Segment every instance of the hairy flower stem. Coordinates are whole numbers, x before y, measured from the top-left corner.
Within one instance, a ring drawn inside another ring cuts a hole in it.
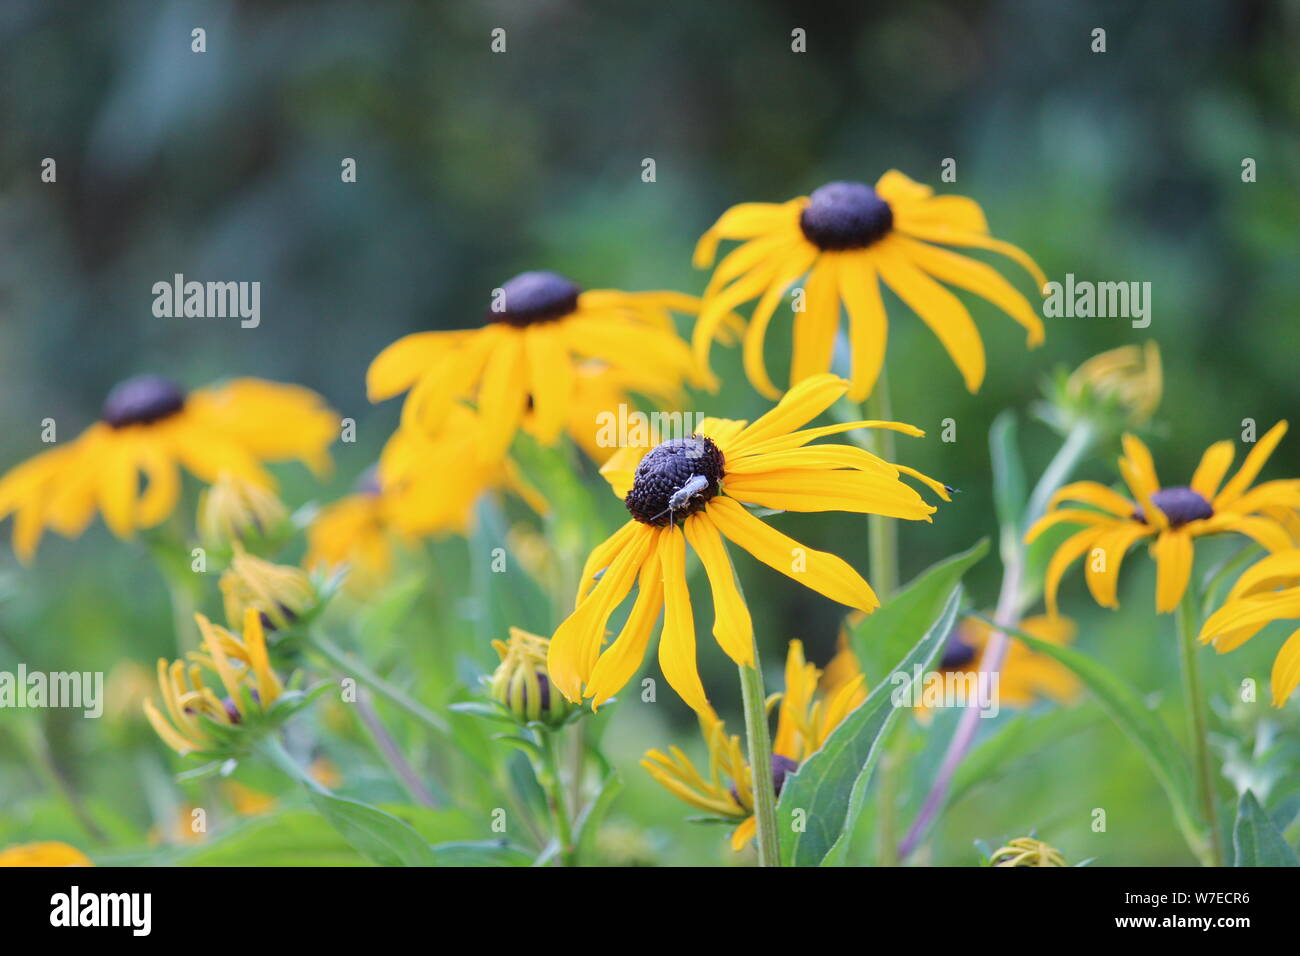
[[[763,680],[757,646],[754,647],[754,667],[743,666],[739,668],[743,699],[749,762],[751,769],[759,866],[781,866],[776,818],[776,797],[772,771],[772,747],[768,722]]]
[[[1003,533],[1002,538],[1003,577],[994,619],[1000,625],[1009,627],[1017,624],[1021,611],[1025,555],[1023,536],[1027,528],[1043,513],[1052,494],[1064,484],[1094,440],[1094,431],[1088,425],[1076,425],[1044,471],[1030,496],[1020,527],[1013,534]],[[899,860],[904,860],[913,852],[944,805],[953,776],[974,742],[980,717],[980,702],[972,698],[963,712],[932,785],[916,818],[899,848]],[[981,676],[998,674],[1004,662],[1009,644],[1007,634],[996,629],[990,636],[980,660]]]
[[[1208,741],[1206,703],[1201,686],[1197,653],[1198,612],[1195,591],[1190,581],[1177,611],[1177,627],[1179,638],[1182,675],[1189,726],[1195,758],[1198,790],[1201,801],[1206,831],[1205,844],[1199,854],[1203,865],[1219,867],[1224,865],[1223,849],[1215,808],[1214,775]]]
[[[536,734],[537,742],[541,756],[537,770],[538,781],[545,793],[554,831],[554,836],[559,848],[559,858],[563,866],[575,866],[577,862],[575,845],[564,784],[560,773],[561,755],[560,734],[547,729],[539,729]]]

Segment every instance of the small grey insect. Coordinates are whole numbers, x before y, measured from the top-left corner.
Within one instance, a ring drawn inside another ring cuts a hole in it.
[[[668,502],[668,508],[653,519],[655,521],[667,514],[670,518],[670,526],[673,522],[673,512],[684,510],[692,498],[698,497],[707,489],[710,479],[704,475],[694,475],[685,482],[683,486],[672,494]]]

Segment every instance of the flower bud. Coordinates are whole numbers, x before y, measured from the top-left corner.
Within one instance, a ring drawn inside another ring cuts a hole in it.
[[[1067,867],[1068,865],[1060,851],[1042,841],[1029,837],[1021,837],[1013,840],[993,853],[988,862],[988,866],[1001,867]]]
[[[307,573],[300,568],[275,564],[247,553],[236,543],[234,556],[230,566],[220,580],[226,618],[231,627],[243,621],[246,609],[251,607],[258,611],[265,626],[275,629],[284,629],[316,605],[317,596]]]
[[[1055,427],[1067,431],[1076,424],[1088,422],[1102,432],[1119,432],[1140,427],[1151,419],[1161,400],[1163,383],[1162,366],[1158,347],[1153,341],[1142,346],[1130,345],[1107,351],[1092,357],[1067,376],[1063,372],[1047,390],[1048,403],[1042,417]]]
[[[493,646],[501,658],[500,664],[490,679],[489,692],[492,699],[505,708],[522,723],[541,722],[554,727],[562,724],[573,711],[565,697],[552,688],[546,669],[546,661],[549,639],[512,627],[508,641],[493,641]]]
[[[210,545],[231,546],[248,538],[264,536],[285,522],[288,516],[287,509],[273,491],[263,485],[223,472],[216,482],[201,493],[196,524],[201,538]]]

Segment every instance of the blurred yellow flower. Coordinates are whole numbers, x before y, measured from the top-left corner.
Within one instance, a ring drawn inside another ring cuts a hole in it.
[[[1158,346],[1153,340],[1141,346],[1129,345],[1101,353],[1082,363],[1066,380],[1066,395],[1072,401],[1088,403],[1092,398],[1116,405],[1125,413],[1130,426],[1138,426],[1150,420],[1161,400],[1163,388],[1162,366]]]
[[[219,744],[199,720],[199,715],[223,727],[236,727],[255,714],[261,714],[275,702],[283,691],[283,684],[270,665],[261,618],[255,607],[245,609],[242,638],[212,623],[203,614],[196,614],[195,618],[203,637],[202,650],[188,654],[189,662],[160,659],[157,664],[158,682],[166,719],[150,699],[143,703],[145,714],[160,737],[181,755],[208,750]],[[204,682],[204,669],[218,675],[227,695],[222,699]]]
[[[1012,840],[1006,845],[995,851],[990,858],[989,865],[999,867],[1065,867],[1069,866],[1061,852],[1040,840],[1027,837],[1023,837]]]
[[[395,528],[407,535],[465,534],[472,525],[476,501],[487,491],[512,491],[539,515],[549,510],[546,500],[526,481],[511,458],[484,459],[476,453],[482,440],[476,412],[458,403],[449,413],[443,428],[435,437],[420,429],[401,426],[387,441],[379,462],[380,487],[389,507],[387,514]]]
[[[310,570],[332,571],[344,566],[348,568],[344,586],[353,593],[368,593],[384,583],[391,574],[394,558],[394,531],[390,515],[390,502],[380,488],[377,476],[372,470],[363,478],[358,491],[322,508],[308,529],[308,548],[302,565]]]
[[[48,841],[17,845],[0,851],[0,867],[89,867],[94,865],[83,853],[68,844],[55,841]]]
[[[276,564],[248,553],[237,542],[231,563],[219,580],[227,623],[232,626],[245,618],[250,609],[258,612],[261,622],[272,629],[285,629],[316,604],[317,596],[307,573],[297,567]]]
[[[288,510],[273,490],[259,483],[223,471],[216,482],[201,492],[197,513],[196,526],[201,538],[210,545],[229,546],[251,535],[265,535],[287,520]]]
[[[647,397],[656,408],[679,407],[684,396],[678,384],[666,383],[651,369],[640,367],[618,368],[595,362],[586,362],[574,368],[572,397],[566,428],[573,441],[597,464],[603,464],[617,448],[617,444],[608,441],[607,436],[613,430],[607,425],[638,412],[638,407],[631,394],[635,393]],[[524,429],[534,436],[538,436],[538,421],[535,411],[530,410],[524,421]]]
[[[856,669],[854,660],[837,656],[839,682],[826,682],[822,671],[806,661],[801,641],[795,640],[789,644],[785,670],[785,693],[771,696],[768,701],[769,709],[779,701],[777,730],[773,742],[772,772],[776,794],[780,795],[786,776],[794,771],[824,743],[834,729],[866,698],[863,675]],[[742,850],[756,833],[753,812],[752,774],[738,736],[727,734],[724,723],[710,707],[697,714],[709,754],[709,772],[706,778],[679,747],[670,747],[668,755],[658,750],[648,751],[640,764],[664,787],[687,804],[709,813],[737,820],[739,824],[731,835],[732,849]]]
[[[891,464],[853,445],[809,445],[815,438],[859,428],[887,428],[914,435],[923,434],[912,426],[890,422],[854,422],[798,431],[844,395],[849,383],[829,374],[802,381],[773,409],[752,423],[706,418],[691,437],[666,440],[652,449],[623,447],[600,469],[633,518],[592,551],[583,569],[575,610],[553,634],[548,661],[552,682],[574,703],[588,696],[598,706],[624,686],[640,666],[662,607],[665,611],[658,658],[666,680],[693,709],[705,713],[709,706],[696,666],[695,626],[685,575],[686,543],[701,557],[711,588],[715,613],[713,634],[722,648],[739,666],[753,665],[753,629],[748,608],[736,584],[724,537],[791,579],[848,606],[873,610],[879,603],[869,584],[841,558],[803,546],[777,531],[746,509],[746,505],[796,512],[846,511],[928,521],[935,509],[899,476],[913,476],[947,499],[945,486],[904,466]],[[624,628],[612,645],[602,651],[608,619],[639,580],[638,593]]]
[[[1173,611],[1181,601],[1192,571],[1194,537],[1221,532],[1238,532],[1275,552],[1292,547],[1291,533],[1300,504],[1300,480],[1278,480],[1250,487],[1286,431],[1287,423],[1283,420],[1258,440],[1233,478],[1223,482],[1235,454],[1232,441],[1217,442],[1206,451],[1188,486],[1161,487],[1150,451],[1137,437],[1125,434],[1119,468],[1134,501],[1097,482],[1083,481],[1064,486],[1050,499],[1047,514],[1033,525],[1025,538],[1028,543],[1059,522],[1085,526],[1061,544],[1048,565],[1044,587],[1049,614],[1057,614],[1057,592],[1062,575],[1072,562],[1086,553],[1086,581],[1094,598],[1102,607],[1117,608],[1117,582],[1121,563],[1128,549],[1141,539],[1155,537],[1150,549],[1157,566],[1156,608],[1161,614]],[[1058,507],[1064,501],[1081,502],[1099,510]]]
[[[527,414],[531,429],[542,444],[554,444],[573,415],[575,369],[591,359],[617,369],[639,370],[671,388],[699,378],[689,349],[677,334],[671,312],[697,313],[698,299],[673,292],[584,291],[562,275],[545,271],[522,273],[505,282],[495,293],[480,329],[419,332],[393,342],[374,359],[366,376],[370,401],[378,401],[409,391],[403,407],[403,428],[437,434],[460,398],[476,400],[482,434],[474,450],[479,459],[490,461],[504,454]]]
[[[1032,650],[1010,635],[1007,651],[998,678],[998,701],[1000,705],[1024,709],[1042,698],[1067,703],[1077,699],[1081,691],[1081,684],[1070,670],[1045,654]],[[965,618],[949,639],[939,666],[941,670],[965,673],[979,673],[984,651],[994,629],[980,618]],[[1060,616],[1037,615],[1022,619],[1017,629],[1051,644],[1067,646],[1073,642],[1077,628],[1070,619]]]
[[[1266,556],[1246,570],[1235,583],[1220,608],[1210,615],[1202,627],[1200,637],[1201,643],[1212,643],[1218,653],[1226,653],[1239,647],[1274,621],[1300,619],[1300,549],[1291,549]],[[1277,653],[1271,675],[1272,705],[1281,708],[1300,683],[1300,629],[1289,636]]]
[[[888,323],[878,283],[882,281],[933,330],[956,364],[971,392],[977,391],[986,373],[983,341],[965,306],[941,282],[976,294],[1004,311],[1027,330],[1030,348],[1044,341],[1043,323],[1034,307],[992,267],[939,246],[973,247],[1002,253],[1025,267],[1042,291],[1048,280],[1036,264],[1019,248],[991,237],[982,211],[975,201],[959,196],[933,196],[933,190],[892,169],[871,186],[854,182],[833,182],[785,203],[743,203],[728,209],[698,241],[694,258],[697,269],[712,266],[720,240],[742,241],[719,263],[707,287],[692,339],[696,358],[707,371],[711,344],[726,314],[747,301],[758,299],[744,336],[743,359],[749,381],[761,394],[774,399],[781,393],[769,378],[763,354],[767,328],[786,289],[806,275],[802,307],[795,312],[790,386],[831,368],[842,303],[847,309],[852,385],[848,397],[859,402],[871,392],[884,362]]]
[[[14,514],[13,548],[21,560],[30,561],[47,526],[69,539],[81,535],[98,509],[111,531],[121,539],[162,522],[173,513],[180,494],[179,465],[210,484],[227,474],[270,488],[275,483],[260,463],[299,459],[318,472],[329,466],[327,447],[338,433],[339,417],[311,390],[254,379],[240,379],[185,394],[178,386],[163,377],[148,375],[123,381],[108,394],[100,420],[72,441],[37,455],[0,477],[0,519]]]

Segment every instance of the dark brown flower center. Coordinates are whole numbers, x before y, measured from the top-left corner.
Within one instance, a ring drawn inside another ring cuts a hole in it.
[[[102,420],[113,428],[121,428],[131,425],[152,423],[179,412],[184,405],[185,397],[181,389],[169,380],[157,375],[143,375],[120,382],[109,393],[102,407]]]
[[[625,504],[634,518],[642,523],[664,526],[698,512],[718,493],[725,463],[723,453],[710,438],[693,434],[688,438],[668,440],[655,447],[641,461],[636,470],[633,486],[625,498]]]
[[[1214,513],[1212,505],[1198,492],[1186,486],[1174,486],[1157,490],[1151,496],[1152,503],[1164,513],[1171,527],[1176,528],[1195,520],[1209,519]],[[1143,509],[1140,505],[1133,514],[1133,519],[1143,523],[1148,523]]]
[[[785,756],[773,753],[771,759],[771,771],[776,797],[780,796],[785,782],[788,775],[795,772],[798,768],[797,762]],[[737,804],[741,803],[737,789],[734,785],[730,790],[730,794]]]
[[[555,320],[576,311],[581,288],[559,273],[544,271],[530,271],[515,276],[501,286],[501,295],[495,299],[486,319],[488,323],[505,322],[518,327],[523,327],[534,323]]]
[[[940,663],[940,671],[959,671],[964,670],[976,659],[978,649],[960,638],[956,631],[950,637],[945,647]]]
[[[811,194],[809,204],[801,213],[800,226],[806,238],[822,250],[834,251],[864,248],[884,237],[893,229],[893,215],[891,207],[868,185],[850,182],[833,182],[822,186]]]

